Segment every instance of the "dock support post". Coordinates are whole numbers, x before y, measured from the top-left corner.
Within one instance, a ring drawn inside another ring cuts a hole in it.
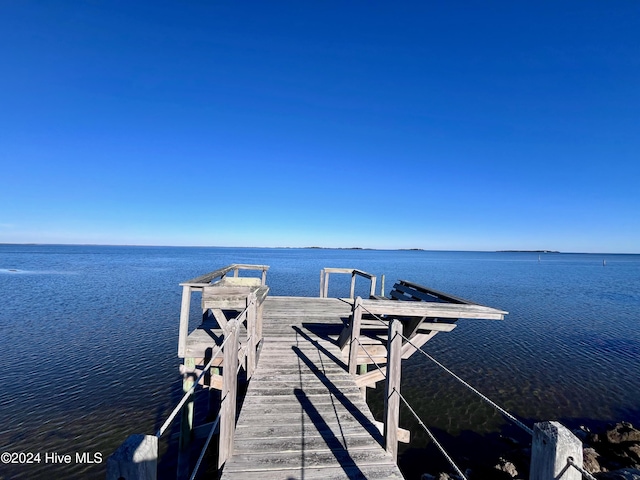
[[[355,290],[355,283],[356,277],[355,270],[352,274],[350,288],[350,297],[348,297],[352,299],[354,298]]]
[[[387,373],[386,378],[384,404],[384,434],[386,445],[386,449],[392,456],[397,462],[398,446],[399,411],[400,401],[401,359],[403,325],[399,319],[391,319],[388,331]]]
[[[360,329],[362,313],[362,299],[358,296],[355,300],[352,312],[349,358],[348,368],[351,375],[355,376],[357,372],[357,359],[359,347],[358,339],[360,334]]]
[[[106,471],[106,480],[156,480],[157,476],[158,442],[158,438],[154,435],[146,435],[137,434],[129,436],[107,460]]]
[[[380,296],[384,297],[385,283],[385,276],[383,273],[381,276],[381,281]]]
[[[368,365],[366,364],[362,364],[358,365],[358,375],[362,375],[367,373],[368,371]],[[362,396],[365,401],[366,401],[367,395],[367,387],[366,385],[362,387],[361,388]]]
[[[257,297],[255,292],[250,292],[247,298],[247,346],[246,363],[247,379],[251,379],[256,366],[256,349],[258,341],[257,334]]]
[[[179,447],[181,451],[187,450],[190,444],[193,430],[194,406],[194,393],[192,393],[187,401],[182,408],[181,415],[181,427],[179,441]],[[195,373],[185,373],[183,379],[183,392],[186,392],[193,387],[195,380]],[[184,362],[185,370],[195,372],[195,358],[185,358]]]
[[[238,349],[238,322],[234,319],[228,323],[225,333],[225,337],[231,336],[229,342],[225,345],[223,353],[224,357],[223,364],[223,384],[221,412],[218,467],[221,468],[227,460],[233,453],[233,448],[235,428],[237,385]]]
[[[183,287],[179,329],[178,350],[178,356],[182,358],[186,355],[186,344],[188,335],[191,292],[191,287],[186,285]]]
[[[582,480],[582,475],[579,471],[568,464],[568,458],[572,457],[577,465],[582,466],[583,460],[583,449],[582,442],[569,430],[558,422],[542,422],[534,424],[530,473],[529,480]]]

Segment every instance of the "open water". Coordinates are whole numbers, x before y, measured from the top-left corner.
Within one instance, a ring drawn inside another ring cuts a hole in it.
[[[405,279],[510,312],[504,321],[460,320],[455,331],[438,335],[424,347],[443,363],[528,424],[541,420],[559,420],[572,427],[622,420],[640,423],[640,255],[291,249],[11,245],[0,245],[0,452],[41,452],[41,462],[29,465],[0,464],[0,478],[103,478],[106,458],[130,433],[154,433],[182,394],[176,354],[181,289],[179,282],[232,263],[254,263],[271,265],[267,278],[272,295],[318,296],[321,267],[350,267],[385,276],[387,292],[397,279]],[[426,423],[438,435],[463,467],[482,446],[498,444],[502,435],[519,439],[516,428],[418,353],[403,365],[402,391]],[[400,424],[412,430],[413,442],[401,450],[400,465],[411,479],[440,459],[414,420],[403,411]],[[330,296],[348,296],[349,279],[331,276]],[[71,464],[45,463],[44,453],[72,454]],[[377,390],[369,396],[374,413],[380,410],[381,394]],[[76,462],[75,453],[88,452],[96,464]],[[361,282],[357,294],[367,295],[366,281]]]

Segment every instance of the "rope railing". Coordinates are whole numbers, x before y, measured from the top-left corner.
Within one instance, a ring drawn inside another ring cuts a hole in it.
[[[413,347],[417,351],[433,362],[445,371],[484,401],[496,409],[507,418],[530,435],[533,435],[533,430],[515,417],[505,409],[489,398],[460,377],[422,349],[411,342],[408,338],[403,335],[401,335],[403,339]],[[381,323],[387,325],[388,321],[383,320],[377,315],[371,312],[364,306],[360,305],[362,309],[372,316]]]
[[[190,480],[194,480],[198,472],[199,468],[208,448],[210,442],[218,426],[221,417],[221,413],[219,412],[216,418],[213,423],[210,431],[204,444],[197,461],[194,467],[194,469],[190,477]]]
[[[386,379],[386,375],[385,373],[379,365],[373,358],[369,353],[364,346],[357,337],[356,339],[357,343],[361,346],[364,352],[369,358],[372,362],[374,366],[378,369],[385,379]]]
[[[420,348],[415,346],[410,340],[402,335],[403,339],[423,355],[429,359],[448,373],[487,403],[496,409],[515,424],[531,435],[533,435],[533,430],[518,419],[502,407],[490,399],[453,372],[437,360]]]
[[[403,341],[410,345],[417,351],[433,362],[467,388],[478,396],[484,401],[497,410],[508,419],[531,435],[533,435],[533,430],[526,425],[505,409],[482,393],[430,355],[419,346],[415,345],[410,339],[398,332]],[[411,406],[407,400],[395,386],[389,395],[389,397],[395,393],[409,410],[418,423],[426,433],[461,479],[466,480],[466,476],[464,474],[451,457]],[[385,379],[387,377],[381,366],[371,356],[358,337],[352,333],[352,335],[372,363],[380,372]],[[367,309],[359,300],[356,305],[387,328],[390,324],[390,321],[381,318]],[[586,478],[593,480],[591,476]],[[389,339],[389,344],[391,344],[391,339]]]
[[[204,368],[193,384],[183,395],[180,401],[163,424],[156,433],[156,437],[160,438],[173,421],[184,405],[195,390],[200,381],[211,367],[213,362],[221,351],[231,336],[226,336],[221,345],[217,347],[216,352],[212,354],[212,356],[210,360]]]
[[[447,452],[420,418],[401,393],[395,389],[391,392],[397,394],[407,407],[430,438],[441,452],[446,459],[463,480],[467,480],[465,476]],[[369,358],[374,366],[378,369],[386,380],[386,374],[379,365],[368,352],[358,338],[356,338],[357,343],[362,347],[364,352]]]
[[[581,473],[581,475],[585,478],[589,480],[597,480],[594,476],[576,463],[573,457],[568,457],[567,462],[567,463]]]
[[[194,382],[192,386],[184,393],[180,401],[157,432],[156,437],[160,438],[165,431],[173,421],[181,409],[195,390],[200,381],[211,367],[213,362],[223,349],[223,348],[231,336],[225,334],[225,338],[221,345],[218,346],[208,362]],[[248,309],[251,305],[251,303],[234,319],[237,321],[238,325],[242,323],[247,316]],[[238,369],[236,373],[238,373],[240,369]],[[233,328],[238,328],[234,326]]]
[[[465,475],[448,454],[444,448],[438,441],[432,433],[420,418],[402,394],[398,391],[394,389],[394,393],[398,395],[405,405],[417,420],[419,424],[425,431],[449,463],[463,480],[467,480]]]

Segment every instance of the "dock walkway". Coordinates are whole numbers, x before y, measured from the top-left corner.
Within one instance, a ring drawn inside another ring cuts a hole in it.
[[[252,378],[237,422],[233,454],[223,468],[222,479],[287,479],[403,479],[393,458],[382,446],[382,436],[355,380],[348,372],[336,340],[352,308],[351,304],[335,298],[269,297],[265,300],[263,318],[263,343],[257,367]]]

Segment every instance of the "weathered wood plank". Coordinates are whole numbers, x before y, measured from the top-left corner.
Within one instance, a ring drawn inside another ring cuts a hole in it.
[[[268,297],[264,303],[263,344],[258,365],[253,374],[238,421],[235,436],[234,455],[227,460],[221,477],[225,480],[260,478],[278,479],[309,478],[402,478],[397,466],[382,446],[382,436],[358,387],[347,371],[336,339],[351,310],[350,304],[336,299],[311,299]],[[386,349],[380,344],[371,347]]]

